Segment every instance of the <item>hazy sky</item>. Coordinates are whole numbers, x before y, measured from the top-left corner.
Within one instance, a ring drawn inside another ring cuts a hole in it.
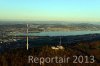
[[[0,0],[0,20],[28,20],[33,21],[31,20],[36,21],[82,21],[99,22],[100,20],[100,0]]]

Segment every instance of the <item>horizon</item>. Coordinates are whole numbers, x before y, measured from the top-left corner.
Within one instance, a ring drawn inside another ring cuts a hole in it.
[[[89,24],[100,25],[100,23],[98,22],[74,22],[62,21],[0,21],[0,24],[63,24],[61,25],[68,24]]]

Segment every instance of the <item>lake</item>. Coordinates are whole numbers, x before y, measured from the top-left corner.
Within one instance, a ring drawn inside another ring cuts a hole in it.
[[[64,31],[49,31],[51,32],[46,32],[34,33],[29,33],[28,36],[66,36],[75,35],[79,35],[92,34],[100,34],[100,31],[68,31],[70,32]],[[28,34],[24,33],[19,33],[14,35],[18,36],[26,36]]]

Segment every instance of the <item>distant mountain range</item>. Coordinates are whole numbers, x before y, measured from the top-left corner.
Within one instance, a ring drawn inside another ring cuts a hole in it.
[[[94,24],[98,25],[99,24],[100,26],[100,22],[74,22],[62,21],[0,21],[0,24],[28,24],[26,23],[33,24],[65,24],[63,25],[70,24],[85,24],[89,23],[90,24]]]
[[[96,24],[86,23],[64,23],[66,24],[60,23],[56,23],[54,22],[53,24],[43,23],[39,24],[39,22],[37,23],[33,23],[31,22],[27,23],[29,22],[24,21],[26,22],[23,21],[19,22],[21,21],[16,21],[12,22],[14,21],[9,22],[5,22],[1,21],[0,24],[0,30],[4,31],[8,31],[8,29],[10,33],[11,32],[15,31],[20,32],[20,31],[25,32],[26,28],[27,28],[26,24],[28,23],[29,25],[29,30],[30,32],[34,32],[37,31],[35,32],[48,31],[84,31],[84,30],[88,31],[88,30],[92,31],[96,31],[100,30],[100,24]]]

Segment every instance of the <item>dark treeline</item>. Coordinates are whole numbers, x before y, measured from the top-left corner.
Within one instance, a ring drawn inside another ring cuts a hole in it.
[[[70,47],[71,46],[67,47],[63,47],[66,48],[62,50],[58,50],[56,51],[52,49],[51,48],[50,46],[46,46],[40,47],[36,48],[38,47],[33,48],[29,48],[28,52],[26,49],[27,48],[17,48],[12,50],[8,50],[5,52],[1,54],[0,55],[0,66],[95,66],[99,66],[100,62],[100,41],[96,41],[92,42],[80,42],[80,43]],[[66,56],[64,57],[69,57],[72,59],[68,60],[71,62],[67,63],[58,64],[56,63],[45,63],[42,65],[40,65],[38,62],[37,64],[33,63],[28,63],[28,56],[31,55],[35,57],[45,57],[43,58],[48,57],[52,57],[57,56],[62,57]],[[92,63],[81,63],[83,64],[79,63],[72,63],[73,59],[72,55],[73,56],[74,55],[78,56],[80,55],[85,56],[89,56],[94,55],[95,57],[95,62],[91,64]]]

